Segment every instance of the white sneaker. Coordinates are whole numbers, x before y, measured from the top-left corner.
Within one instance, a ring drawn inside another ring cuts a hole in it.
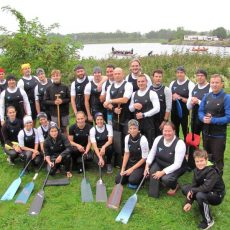
[[[10,166],[11,165],[16,165],[14,163],[10,158],[9,156],[7,159],[7,160]]]

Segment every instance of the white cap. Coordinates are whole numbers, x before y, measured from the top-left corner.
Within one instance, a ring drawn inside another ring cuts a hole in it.
[[[33,122],[32,117],[28,115],[26,115],[25,117],[24,115],[23,122],[24,125],[27,123]]]

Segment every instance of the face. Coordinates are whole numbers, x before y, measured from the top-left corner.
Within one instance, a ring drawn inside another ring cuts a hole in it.
[[[118,82],[118,83],[123,81],[124,77],[124,74],[122,70],[123,69],[117,68],[114,70],[114,81]]]
[[[31,74],[31,68],[30,67],[26,67],[25,69],[24,67],[22,71],[23,75],[24,76],[29,77]]]
[[[141,69],[141,68],[140,64],[136,61],[133,61],[130,66],[130,70],[134,75],[138,75]]]
[[[102,73],[100,72],[96,72],[92,75],[94,75],[94,80],[97,84],[98,83],[101,81],[102,77]]]
[[[113,81],[114,80],[114,76],[113,75],[114,69],[112,68],[106,68],[106,76],[107,76],[109,80]]]
[[[128,131],[131,136],[133,137],[137,136],[137,135],[139,132],[139,128],[137,127],[138,126],[132,125],[130,126]]]
[[[15,88],[16,86],[16,81],[14,79],[10,79],[8,82],[8,87],[11,88]]]
[[[157,85],[161,85],[162,83],[163,75],[159,73],[154,73],[153,78],[152,76],[153,84]]]
[[[2,72],[0,74],[0,81],[4,80],[5,78],[5,74],[6,73]]]
[[[147,81],[145,77],[138,77],[137,82],[137,86],[138,86],[140,90],[145,90],[147,87]]]
[[[52,77],[54,83],[56,83],[56,84],[61,82],[61,74],[57,73],[55,73]]]
[[[173,129],[170,125],[165,125],[163,129],[163,134],[164,138],[166,141],[170,141],[174,138],[175,132]]]
[[[224,85],[220,77],[214,77],[216,78],[211,78],[210,81],[210,86],[214,94],[216,94],[220,92]]]
[[[42,73],[38,75],[38,79],[41,81],[44,81],[46,78],[45,73]]]
[[[207,82],[206,79],[205,75],[201,73],[197,73],[199,74],[196,74],[196,80],[198,84],[203,85]]]
[[[103,127],[104,123],[104,120],[102,116],[98,116],[96,119],[96,125],[99,127]]]
[[[84,126],[85,124],[86,119],[84,115],[82,114],[77,114],[76,121],[78,126]]]
[[[77,78],[82,79],[84,78],[85,74],[85,70],[83,69],[77,69],[75,72]]]
[[[47,118],[43,117],[42,116],[39,120],[40,124],[43,126],[47,126],[48,125],[48,121]]]
[[[28,122],[24,124],[25,129],[29,131],[30,130],[31,130],[33,126],[33,122]]]
[[[184,81],[185,79],[185,72],[181,71],[177,71],[176,74],[177,80],[180,81]]]
[[[200,170],[204,169],[207,165],[208,160],[203,157],[196,157],[195,159],[195,163],[196,167]]]
[[[7,113],[7,117],[11,120],[15,120],[16,116],[16,110],[12,108],[11,108],[9,109],[8,109]]]
[[[49,134],[52,138],[56,139],[58,135],[58,131],[57,128],[53,127],[55,128],[51,128]]]

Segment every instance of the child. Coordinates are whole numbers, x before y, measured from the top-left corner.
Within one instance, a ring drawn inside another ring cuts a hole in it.
[[[213,205],[217,205],[221,203],[224,197],[225,193],[225,186],[222,178],[217,168],[211,165],[209,166],[207,165],[208,161],[208,153],[204,150],[196,150],[194,153],[194,158],[196,166],[194,170],[194,175],[192,184],[183,186],[182,189],[182,193],[187,197],[186,202],[183,208],[184,211],[187,212],[191,209],[193,201],[196,200],[198,204],[200,212],[202,216],[203,220],[198,226],[201,229],[208,229],[212,227],[214,223],[213,219],[210,212],[209,204]]]

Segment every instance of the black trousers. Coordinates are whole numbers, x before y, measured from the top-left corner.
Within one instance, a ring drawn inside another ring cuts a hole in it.
[[[121,182],[121,184],[124,184],[129,183],[133,185],[139,185],[143,177],[144,169],[144,167],[140,167],[136,169],[128,176],[123,176],[122,181],[121,180],[121,178],[120,171],[117,175],[115,179],[115,183],[117,184]]]
[[[111,164],[113,155],[113,146],[111,145],[109,146],[105,149],[105,155],[103,156],[106,156],[106,164]]]
[[[14,149],[10,150],[8,150],[4,148],[4,152],[10,157],[11,161],[13,161],[18,157],[20,153],[15,151]]]
[[[163,169],[155,160],[152,165],[150,169],[150,175],[149,192],[149,196],[157,198],[159,197],[160,183],[161,182],[166,186],[170,188],[171,189],[175,189],[177,185],[178,178],[182,175],[183,175],[186,170],[186,167],[184,166],[169,174],[165,175],[160,178],[160,180],[157,180],[152,177],[153,176],[151,175],[157,171],[161,171]]]
[[[40,153],[40,154],[35,157],[32,161],[33,165],[38,166],[41,164],[44,158],[43,154]],[[27,151],[22,151],[22,155],[21,153],[23,159],[25,160],[25,164],[26,163],[31,159],[33,152],[31,151],[25,150]]]
[[[209,223],[212,221],[212,216],[210,211],[209,204],[212,205],[218,205],[223,201],[224,195],[225,194],[220,194],[211,191],[206,193],[202,192],[199,192],[194,195],[193,199],[197,201],[199,208],[200,213],[201,213],[203,220],[204,221],[208,224]],[[186,197],[187,195],[187,194],[191,189],[191,185],[184,185],[182,188],[182,192]]]
[[[213,162],[220,171],[223,172],[224,164],[224,153],[226,146],[226,137],[220,138],[211,137],[203,134],[203,145],[204,149],[208,152],[209,156],[209,160]]]

